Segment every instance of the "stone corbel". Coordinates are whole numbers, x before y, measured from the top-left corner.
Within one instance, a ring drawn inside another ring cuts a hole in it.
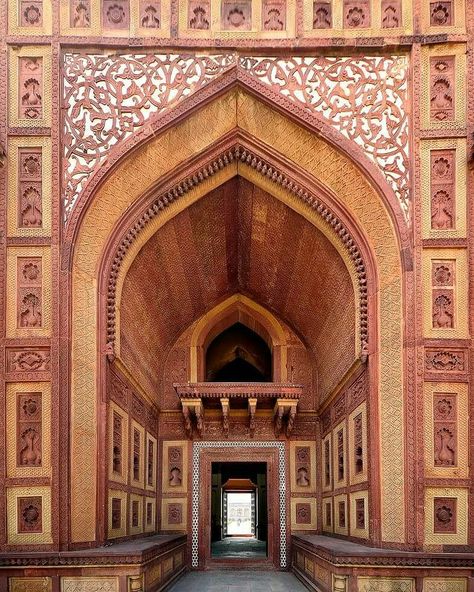
[[[291,433],[295,422],[298,401],[293,399],[282,399],[278,398],[275,404],[274,410],[275,436],[279,437],[283,429],[285,421],[286,419],[286,434],[288,438]]]
[[[257,404],[257,398],[249,398],[248,401],[249,423],[250,435],[253,439],[254,436],[255,430],[255,416]]]
[[[220,401],[222,409],[222,420],[223,432],[226,438],[227,437],[229,436],[229,398],[221,398]]]
[[[182,409],[186,434],[191,440],[193,436],[193,423],[195,424],[195,428],[199,436],[202,437],[203,427],[203,406],[200,398],[195,398],[191,399],[181,399]]]

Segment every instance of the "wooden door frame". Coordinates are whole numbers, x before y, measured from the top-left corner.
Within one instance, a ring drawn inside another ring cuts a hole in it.
[[[269,442],[254,442],[194,442],[193,447],[193,478],[191,555],[193,567],[203,569],[215,566],[231,565],[239,568],[245,563],[256,567],[256,564],[269,568],[286,568],[289,530],[288,499],[287,493],[286,446],[284,442],[277,441]],[[216,559],[211,557],[211,508],[212,462],[231,462],[266,463],[268,518],[268,554],[267,558],[245,559]]]

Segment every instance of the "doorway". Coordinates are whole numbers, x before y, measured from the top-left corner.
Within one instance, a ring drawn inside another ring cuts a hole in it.
[[[212,462],[211,519],[211,558],[215,560],[261,560],[268,558],[268,531],[267,466],[266,462]]]

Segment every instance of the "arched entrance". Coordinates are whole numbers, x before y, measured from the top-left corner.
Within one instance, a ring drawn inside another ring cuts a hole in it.
[[[375,431],[380,428],[385,435],[382,439],[380,474],[371,484],[371,512],[374,517],[370,539],[402,543],[405,529],[404,493],[397,484],[389,488],[393,475],[403,475],[403,459],[388,472],[385,463],[395,450],[403,450],[403,428],[401,366],[401,336],[402,291],[399,249],[389,213],[380,196],[351,161],[328,143],[280,115],[245,92],[235,89],[198,110],[184,122],[174,127],[172,136],[165,131],[125,160],[101,186],[86,213],[78,232],[72,269],[73,296],[72,338],[73,342],[71,404],[72,420],[72,445],[76,451],[71,468],[72,500],[71,529],[73,540],[79,543],[104,539],[106,518],[96,511],[96,494],[99,508],[106,506],[107,485],[96,463],[95,441],[100,450],[105,440],[104,433],[96,433],[93,421],[107,416],[107,402],[102,398],[93,398],[90,393],[104,392],[106,359],[129,357],[128,368],[140,366],[130,361],[137,352],[130,333],[124,343],[122,332],[132,300],[126,297],[128,279],[138,255],[167,223],[187,208],[237,176],[262,191],[317,229],[321,240],[327,241],[342,264],[352,291],[353,306],[349,306],[353,331],[337,331],[335,323],[328,323],[325,343],[331,343],[330,330],[347,340],[346,357],[339,355],[325,359],[341,366],[336,373],[326,367],[326,380],[337,376],[341,381],[355,359],[369,357],[371,398],[380,401],[380,419],[375,404],[371,411]],[[155,386],[151,377],[140,376],[140,384],[148,400]],[[237,158],[218,156],[237,141],[240,146]],[[180,179],[198,179],[179,186],[171,178],[171,170]],[[280,123],[279,134],[275,134],[275,122],[266,126],[270,114]],[[95,356],[96,347],[95,328],[99,324],[99,356]],[[330,266],[320,270],[322,281],[333,272]],[[374,446],[370,457],[377,467],[379,450]],[[386,489],[384,506],[380,507],[379,487]],[[395,520],[389,496],[397,496]],[[178,187],[174,200],[165,197],[172,187]],[[191,327],[196,315],[195,311],[181,328]],[[242,131],[238,139],[232,132],[237,125]],[[365,203],[355,197],[361,191],[366,196]],[[120,187],[120,179],[127,178],[127,189]],[[394,346],[400,353],[399,359],[393,359]],[[328,394],[338,386],[327,383]],[[97,475],[96,479],[83,479],[84,474]],[[156,203],[157,191],[166,198]],[[91,230],[99,226],[101,237]],[[385,264],[378,269],[377,262],[382,258]],[[160,260],[166,267],[166,252]],[[207,167],[208,175],[197,173]],[[307,336],[294,334],[305,342]],[[259,153],[267,160],[251,156]],[[267,308],[280,308],[267,302]],[[366,276],[359,275],[361,265]],[[227,297],[225,290],[219,298]]]

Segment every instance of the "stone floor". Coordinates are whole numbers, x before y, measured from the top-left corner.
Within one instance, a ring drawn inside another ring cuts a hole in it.
[[[287,572],[239,570],[239,571],[215,570],[203,572],[191,572],[186,575],[170,588],[168,592],[307,592],[307,590],[293,574]]]
[[[245,559],[259,558],[266,557],[266,543],[253,538],[245,537],[228,537],[222,540],[212,543],[211,548],[212,558],[229,558],[236,559],[240,558]]]

